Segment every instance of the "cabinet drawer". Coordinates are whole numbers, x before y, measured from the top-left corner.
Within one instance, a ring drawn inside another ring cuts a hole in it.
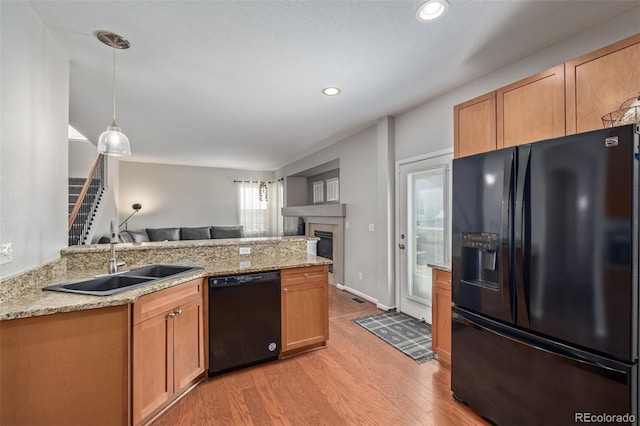
[[[281,271],[281,286],[287,285],[302,284],[314,281],[328,281],[328,269],[326,265],[320,265],[320,266],[286,269]]]
[[[179,305],[189,302],[193,300],[202,299],[202,292],[204,280],[203,277],[195,280],[147,295],[140,297],[133,305],[133,325],[153,317],[176,307]]]
[[[433,269],[433,274],[434,282],[433,280],[434,285],[437,283],[442,284],[440,285],[446,284],[446,286],[450,288],[451,286],[451,272],[448,272],[436,269]]]

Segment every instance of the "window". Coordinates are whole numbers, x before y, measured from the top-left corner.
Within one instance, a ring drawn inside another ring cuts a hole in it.
[[[327,202],[339,202],[339,178],[337,177],[336,178],[326,179],[327,192]]]
[[[313,182],[313,200],[314,204],[317,203],[323,203],[324,201],[324,181],[315,181],[317,182]]]
[[[244,228],[244,233],[246,237],[265,237],[268,235],[269,213],[268,207],[269,193],[269,187],[267,182],[249,181],[238,182],[238,204],[240,215],[240,223]]]

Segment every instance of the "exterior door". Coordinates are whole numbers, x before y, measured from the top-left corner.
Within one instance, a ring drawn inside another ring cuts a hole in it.
[[[431,264],[449,265],[449,243],[450,239],[449,222],[450,166],[453,154],[446,153],[418,161],[400,164],[398,168],[399,178],[399,214],[397,240],[398,248],[399,282],[397,294],[399,311],[418,319],[431,323],[432,273]]]

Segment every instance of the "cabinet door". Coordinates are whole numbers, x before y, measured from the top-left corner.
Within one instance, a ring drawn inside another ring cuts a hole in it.
[[[440,360],[451,363],[451,273],[437,270],[433,270],[433,286],[432,297],[433,310],[432,333],[432,345],[433,349],[438,355]]]
[[[170,311],[134,325],[132,338],[133,344],[133,424],[137,424],[170,399],[173,394],[173,319],[169,317]]]
[[[174,332],[173,331],[174,345],[174,392],[178,393],[186,387],[197,377],[204,372],[204,345],[202,300],[198,300],[181,306],[175,311],[175,316],[173,320]]]
[[[492,92],[468,101],[458,105],[454,106],[454,158],[490,151],[496,149],[496,92]]]
[[[281,321],[282,329],[282,352],[303,348],[328,341],[329,332],[328,327],[328,280],[324,280],[313,280],[309,283],[289,285],[283,282],[282,289],[282,317]]]
[[[566,63],[566,106],[567,134],[578,133],[603,128],[602,116],[619,109],[621,104],[626,100],[637,95],[640,89],[640,33],[621,41]]]
[[[559,65],[504,87],[497,90],[497,148],[516,146],[521,144],[565,135],[564,69],[564,65]]]

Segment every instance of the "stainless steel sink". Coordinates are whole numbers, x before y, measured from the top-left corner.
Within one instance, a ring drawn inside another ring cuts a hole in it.
[[[204,269],[199,267],[180,266],[172,265],[151,265],[127,271],[125,271],[115,274],[98,276],[93,278],[50,286],[43,288],[43,290],[103,296],[111,295],[159,282],[198,270]]]

